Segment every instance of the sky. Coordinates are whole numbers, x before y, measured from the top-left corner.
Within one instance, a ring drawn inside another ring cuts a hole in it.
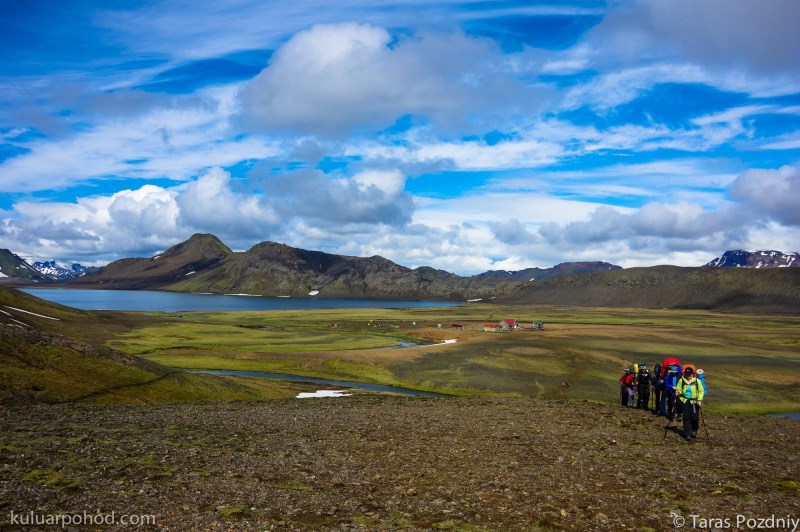
[[[151,256],[198,233],[212,233],[237,252],[267,240],[336,254],[385,257],[407,267],[431,266],[464,275],[583,261],[606,261],[626,268],[664,264],[700,266],[731,249],[800,251],[800,2],[793,0],[622,0],[618,1],[278,0],[4,0],[0,8],[0,246],[21,255],[100,265],[119,258]]]

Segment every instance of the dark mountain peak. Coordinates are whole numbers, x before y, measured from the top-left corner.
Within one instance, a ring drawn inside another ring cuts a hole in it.
[[[206,234],[195,234],[187,240],[168,248],[165,252],[150,258],[127,258],[114,261],[98,271],[70,281],[69,284],[88,285],[93,286],[100,285],[104,288],[115,289],[136,289],[159,288],[211,268],[234,253],[214,235]]]
[[[187,240],[171,247],[161,254],[156,257],[165,259],[188,255],[201,256],[207,259],[214,258],[222,258],[234,252],[229,248],[215,236],[211,234],[206,234],[196,233]]]
[[[800,253],[785,253],[781,251],[771,250],[748,251],[742,250],[732,250],[726,252],[721,256],[704,265],[703,267],[718,268],[732,267],[745,268],[771,268],[800,267]]]

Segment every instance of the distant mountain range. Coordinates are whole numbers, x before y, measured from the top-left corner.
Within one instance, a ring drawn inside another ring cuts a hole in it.
[[[39,260],[21,257],[6,249],[0,249],[0,278],[17,278],[23,280],[47,282],[53,280],[59,280],[75,278],[98,270],[98,267],[86,267],[76,263],[71,263],[63,261],[43,259]]]
[[[800,267],[800,253],[786,253],[779,251],[770,250],[766,251],[749,251],[736,250],[725,252],[722,257],[717,258],[710,262],[704,265],[704,267],[729,267],[752,268],[769,268]]]
[[[369,299],[496,300],[513,303],[563,305],[709,308],[800,309],[800,264],[797,253],[788,254],[776,251],[731,251],[699,268],[667,266],[624,269],[605,262],[567,262],[546,269],[532,268],[516,271],[490,271],[472,276],[461,276],[429,267],[407,268],[382,257],[354,257],[300,249],[273,242],[262,242],[243,252],[234,252],[212,234],[198,234],[154,257],[121,259],[96,270],[60,264],[56,261],[37,261],[38,270],[7,250],[0,250],[0,282],[53,283],[75,287],[114,289],[141,289],[278,296]]]
[[[0,280],[7,281],[46,282],[52,280],[37,270],[22,258],[7,249],[0,249]]]
[[[98,270],[98,267],[87,267],[80,264],[54,260],[38,260],[31,263],[33,268],[51,279],[72,279]]]

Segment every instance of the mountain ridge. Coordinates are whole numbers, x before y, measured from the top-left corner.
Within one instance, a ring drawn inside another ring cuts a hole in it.
[[[739,268],[692,268],[673,266],[642,267],[588,274],[563,276],[540,282],[529,282],[517,292],[499,300],[504,303],[535,305],[591,306],[703,309],[778,312],[800,312],[800,268],[775,268],[763,269]]]
[[[725,252],[722,256],[715,259],[704,265],[703,267],[728,267],[751,268],[759,269],[769,268],[800,267],[800,253],[795,252],[787,253],[781,251],[771,250],[748,251],[742,250],[731,250]]]

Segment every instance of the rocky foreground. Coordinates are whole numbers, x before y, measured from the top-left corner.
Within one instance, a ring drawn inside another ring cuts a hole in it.
[[[148,522],[131,516],[154,516],[142,529],[181,530],[530,530],[560,528],[579,530],[670,530],[683,519],[688,530],[718,518],[734,527],[739,519],[800,518],[800,422],[791,419],[707,414],[699,439],[687,444],[674,431],[664,432],[665,420],[646,413],[608,405],[520,399],[437,399],[357,396],[342,398],[246,403],[179,404],[137,407],[70,405],[1,408],[0,413],[0,525],[18,529],[58,514],[100,515],[120,529],[122,520]]]

